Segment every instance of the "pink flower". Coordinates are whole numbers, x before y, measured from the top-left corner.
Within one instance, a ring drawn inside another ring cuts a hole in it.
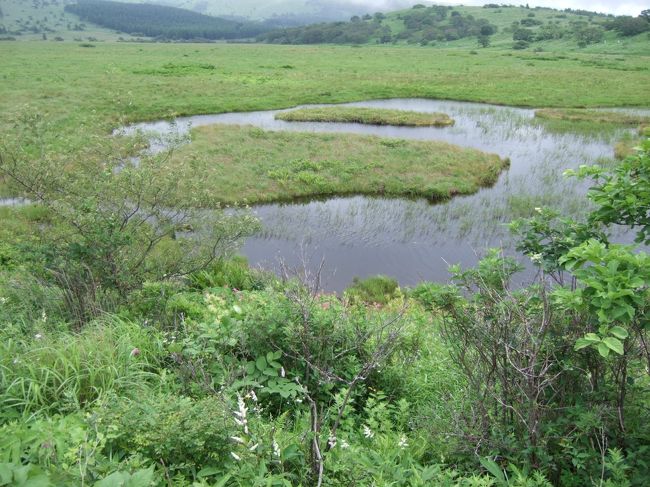
[[[135,347],[137,348],[132,349],[132,351],[130,353],[130,357],[132,357],[139,356],[141,352],[139,348]]]

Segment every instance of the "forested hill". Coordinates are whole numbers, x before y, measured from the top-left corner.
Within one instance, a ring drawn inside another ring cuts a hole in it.
[[[621,50],[647,52],[650,44],[647,34],[650,29],[650,11],[646,10],[637,17],[607,15],[581,10],[519,7],[506,5],[487,4],[482,7],[426,5],[418,4],[407,10],[352,17],[348,22],[332,22],[294,28],[278,29],[259,35],[258,40],[265,42],[291,44],[310,44],[327,43],[340,44],[401,43],[469,48],[493,46],[501,48],[570,50],[583,48],[587,46],[609,48],[618,45]]]
[[[275,30],[260,36],[259,40],[275,43],[302,44],[333,43],[350,43],[363,44],[371,42],[385,43],[414,38],[422,40],[423,38],[438,39],[452,38],[456,40],[472,36],[488,36],[494,34],[498,28],[485,19],[463,14],[446,6],[432,6],[427,8],[423,5],[416,5],[411,9],[401,12],[395,12],[386,15],[379,12],[372,15],[354,16],[347,22],[324,23],[295,28]]]
[[[205,15],[179,8],[148,4],[137,4],[117,2],[102,0],[83,0],[78,3],[66,6],[65,11],[77,15],[83,20],[105,27],[133,35],[176,40],[188,40],[205,39],[209,40],[247,38],[256,36],[269,29],[260,24],[251,22],[238,22]]]

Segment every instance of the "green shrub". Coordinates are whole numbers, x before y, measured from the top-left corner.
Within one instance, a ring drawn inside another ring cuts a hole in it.
[[[232,415],[227,406],[219,397],[211,396],[197,400],[181,396],[161,393],[153,395],[146,395],[131,399],[110,397],[96,410],[94,419],[106,436],[106,454],[120,456],[137,453],[157,464],[163,464],[172,472],[182,472],[186,475],[193,476],[204,467],[210,465],[221,465],[229,456],[234,442],[229,438],[236,434]]]
[[[203,290],[209,288],[227,286],[239,290],[246,290],[263,289],[265,282],[265,276],[260,272],[255,271],[249,267],[246,258],[241,256],[237,256],[230,259],[220,259],[209,268],[190,275],[191,288],[198,290]]]
[[[351,286],[345,292],[346,296],[355,301],[359,301],[369,303],[385,304],[397,296],[399,292],[399,284],[395,279],[385,276],[380,275],[364,279],[355,277]]]

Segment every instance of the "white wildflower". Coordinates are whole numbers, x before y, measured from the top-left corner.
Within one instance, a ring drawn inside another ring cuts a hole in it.
[[[248,410],[243,399],[238,393],[237,397],[238,411],[233,412],[235,416],[234,418],[235,422],[244,429],[244,433],[248,435],[249,433],[247,422],[247,412]]]
[[[255,444],[249,448],[249,452],[250,450],[251,452],[255,450],[259,445],[259,443],[257,443]]]
[[[286,372],[284,368],[285,367],[281,367],[280,372],[280,376],[283,378],[285,378],[286,374]]]
[[[542,208],[538,207],[536,207],[534,208],[535,212],[540,213],[542,212]]]
[[[541,263],[543,257],[541,253],[534,253],[530,255],[530,257],[531,261],[535,263]]]
[[[236,454],[237,453],[232,452],[230,453],[233,458],[237,461],[240,461],[241,459],[241,457]]]
[[[254,391],[255,390],[251,390],[249,394],[250,398],[255,402],[259,401],[258,400],[258,399]]]
[[[402,449],[404,449],[408,447],[409,446],[408,443],[406,436],[402,435],[398,443],[398,447]]]
[[[39,333],[37,334],[33,337],[37,340],[39,340],[43,338],[43,335]]]
[[[41,318],[43,322],[46,322],[47,320],[47,316],[45,310],[44,311],[43,309]]]
[[[273,452],[273,453],[275,456],[279,458],[281,454],[281,451],[279,446],[277,442],[274,437],[272,444]]]
[[[374,437],[374,432],[366,425],[364,425],[363,428],[363,433],[366,438],[371,439]]]
[[[342,439],[339,444],[342,449],[348,449],[350,446],[348,442],[346,440]]]
[[[7,303],[7,298],[3,297],[0,297],[0,305],[3,305]]]
[[[233,436],[230,437],[230,438],[237,443],[242,444],[246,443],[245,442],[241,437]]]

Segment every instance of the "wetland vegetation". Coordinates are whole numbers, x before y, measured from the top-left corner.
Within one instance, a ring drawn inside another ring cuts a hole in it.
[[[376,125],[405,126],[421,127],[432,126],[449,126],[455,123],[448,115],[440,113],[428,113],[399,110],[346,107],[322,107],[320,108],[306,108],[281,112],[276,115],[276,119],[288,121],[297,121],[357,123]]]
[[[619,45],[591,44],[577,51],[560,39],[541,41],[549,52],[511,51],[512,34],[498,30],[490,47],[476,51],[476,31],[446,49],[398,46],[98,43],[91,49],[69,42],[0,43],[0,486],[178,487],[311,486],[642,487],[648,482],[650,444],[650,262],[646,250],[650,240],[650,143],[647,139],[650,51],[638,32]],[[489,5],[482,9],[491,26],[499,16],[542,32],[536,21],[587,19],[592,14]],[[354,19],[360,23],[400,21],[419,37],[436,9],[418,8],[394,15]],[[606,39],[623,35],[626,24],[611,17],[592,17]],[[396,124],[443,113],[456,123],[442,127]],[[454,18],[465,26],[470,7],[456,7],[461,14],[429,25],[440,29]],[[390,125],[367,124],[377,114]],[[308,112],[309,122],[285,120]]]
[[[213,125],[193,129],[191,143],[177,150],[175,158],[170,159],[167,170],[184,180],[180,193],[188,193],[183,188],[185,182],[191,187],[201,186],[201,193],[193,192],[192,197],[204,200],[207,206],[227,203],[246,202],[250,204],[328,195],[359,194],[414,197],[423,197],[432,201],[445,200],[455,195],[475,193],[480,187],[493,184],[508,161],[497,156],[440,142],[418,141],[355,135],[281,132],[264,131],[258,128],[218,125]]]

